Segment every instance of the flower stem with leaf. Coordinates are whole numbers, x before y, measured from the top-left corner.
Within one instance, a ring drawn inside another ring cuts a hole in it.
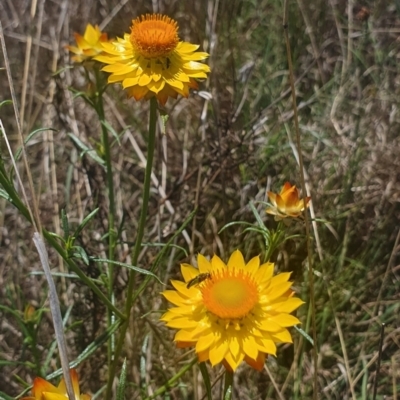
[[[157,101],[154,96],[150,101],[149,132],[148,147],[147,160],[144,181],[142,206],[137,231],[137,235],[134,248],[132,254],[132,265],[136,266],[139,256],[141,248],[147,216],[148,205],[150,194],[151,177],[153,160],[155,145],[157,114]],[[115,350],[114,360],[111,364],[109,373],[105,399],[111,399],[113,382],[115,377],[117,364],[125,339],[126,332],[129,325],[129,317],[132,309],[134,296],[134,283],[135,273],[132,269],[129,274],[125,312],[127,318],[122,325]]]

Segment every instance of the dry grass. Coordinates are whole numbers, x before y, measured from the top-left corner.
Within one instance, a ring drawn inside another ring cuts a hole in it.
[[[276,0],[186,1],[38,1],[32,13],[31,2],[8,0],[0,3],[0,13],[25,135],[41,126],[57,129],[39,133],[26,145],[42,224],[50,231],[62,234],[60,212],[66,209],[71,225],[76,225],[97,206],[101,209],[77,240],[90,256],[107,258],[107,202],[104,170],[75,146],[68,136],[70,132],[94,148],[99,141],[99,125],[93,111],[80,99],[73,99],[69,86],[84,90],[81,68],[70,69],[69,55],[65,48],[75,30],[82,33],[87,23],[97,23],[112,36],[121,35],[136,15],[154,11],[165,13],[179,21],[181,38],[198,44],[210,54],[211,77],[200,88],[213,96],[209,101],[196,94],[188,100],[169,101],[166,108],[170,115],[165,136],[159,133],[145,243],[165,243],[196,206],[197,216],[175,243],[188,251],[187,257],[180,249],[171,249],[156,273],[164,283],[179,275],[178,263],[191,261],[198,252],[210,255],[217,252],[224,260],[233,249],[240,248],[247,257],[262,252],[260,239],[237,225],[219,233],[220,228],[233,220],[255,222],[248,202],[265,200],[266,189],[277,189],[286,180],[300,184],[293,142],[293,118],[282,26],[282,7]],[[372,394],[381,323],[386,323],[377,398],[396,399],[400,388],[400,246],[398,241],[400,214],[400,85],[399,56],[400,8],[386,1],[295,1],[290,6],[289,30],[293,54],[305,169],[315,217],[328,221],[314,224],[317,335],[319,352],[317,371],[320,399],[366,399]],[[47,310],[47,291],[44,276],[31,274],[41,269],[31,238],[34,231],[13,206],[0,197],[0,305],[17,311],[21,317],[27,304],[45,310],[33,328],[37,333],[36,351],[27,341],[20,321],[4,308],[0,308],[0,391],[15,397],[38,372],[49,373],[59,367],[56,353],[50,353],[53,338],[51,318]],[[139,214],[146,148],[148,104],[126,99],[120,87],[108,87],[106,99],[107,120],[122,137],[113,148],[118,225],[121,235],[115,259],[129,263]],[[172,333],[157,320],[167,306],[158,294],[163,288],[153,281],[135,304],[124,353],[129,362],[127,398],[146,398],[188,362],[187,354],[173,350]],[[241,368],[235,378],[235,392],[243,399],[311,399],[313,367],[310,346],[295,332],[295,346],[281,347],[277,358],[268,360],[268,371],[260,373]],[[81,281],[65,277],[56,279],[64,313],[69,312],[67,336],[71,359],[76,358],[105,328],[105,307]],[[308,302],[308,287],[304,265],[306,254],[304,242],[292,240],[274,258],[280,270],[292,270],[301,298]],[[79,367],[83,389],[95,393],[104,385],[107,376],[106,347],[101,347]],[[198,368],[192,369],[170,393],[171,398],[201,399],[205,394]],[[16,122],[10,104],[0,107],[0,116],[13,149],[18,147]],[[118,267],[115,288],[118,303],[124,303],[127,271]],[[148,246],[141,254],[139,267],[149,268],[160,248]],[[103,267],[93,262],[79,264],[87,276],[101,280]],[[10,90],[4,70],[0,70],[0,101],[10,99]],[[66,267],[56,253],[49,250],[53,268],[66,272]],[[214,371],[216,397],[221,389],[220,370]],[[370,10],[370,19],[360,20],[361,5]],[[2,141],[0,154],[8,168],[10,161]],[[309,331],[305,307],[300,312],[304,330]],[[303,233],[302,225],[292,226],[289,231]],[[21,162],[20,169],[25,183],[27,177]],[[44,370],[38,369],[51,354]]]

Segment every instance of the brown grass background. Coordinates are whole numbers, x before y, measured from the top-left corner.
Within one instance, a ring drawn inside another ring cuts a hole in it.
[[[57,130],[38,133],[26,146],[42,223],[48,230],[61,234],[60,210],[65,208],[72,226],[76,226],[93,208],[101,209],[77,240],[90,256],[107,257],[107,202],[104,170],[76,147],[67,134],[72,133],[94,149],[99,141],[99,124],[93,111],[80,98],[75,98],[68,87],[85,90],[82,68],[72,68],[66,45],[73,42],[73,32],[83,33],[87,23],[98,24],[112,37],[122,35],[136,16],[153,11],[167,14],[179,22],[181,39],[199,44],[210,56],[211,77],[187,100],[169,101],[166,134],[158,133],[154,176],[145,243],[164,243],[196,206],[196,217],[176,243],[188,250],[188,257],[178,248],[171,249],[157,273],[163,282],[179,275],[179,262],[191,262],[196,254],[217,255],[226,260],[232,250],[239,247],[247,258],[262,252],[262,242],[255,233],[245,233],[238,224],[218,233],[225,224],[234,221],[255,222],[248,202],[266,200],[266,190],[278,191],[285,180],[300,185],[293,131],[293,118],[282,24],[282,5],[278,0],[130,1],[104,0],[98,1],[56,0],[4,0],[0,2],[0,16],[25,136],[40,126]],[[400,293],[399,219],[400,214],[399,61],[400,3],[396,1],[299,0],[290,2],[289,32],[291,39],[306,179],[312,198],[312,215],[321,221],[312,226],[316,285],[319,399],[367,399],[373,386],[381,323],[386,323],[378,398],[396,399],[400,390]],[[120,86],[109,86],[105,99],[107,120],[122,137],[113,147],[117,212],[120,239],[116,259],[128,263],[140,209],[149,104],[127,99]],[[157,321],[161,311],[168,307],[158,294],[164,288],[156,283],[151,284],[135,305],[124,354],[128,361],[128,398],[145,398],[175,373],[188,358],[171,344],[173,333]],[[22,314],[27,304],[46,309],[47,291],[44,276],[31,274],[41,269],[31,238],[34,230],[9,203],[0,198],[0,303]],[[235,394],[244,399],[268,399],[287,398],[311,399],[312,373],[311,350],[305,341],[299,358],[291,345],[280,349],[277,360],[270,359],[268,372],[258,373],[242,367],[235,376]],[[77,279],[57,278],[64,313],[69,311],[67,336],[71,359],[79,355],[104,329],[105,307]],[[0,390],[15,397],[37,372],[28,362],[33,362],[33,347],[26,341],[18,319],[2,308],[0,317]],[[280,252],[272,256],[279,269],[294,271],[295,286],[305,301],[309,302],[305,267],[306,250],[303,239],[288,241]],[[99,349],[79,367],[83,390],[96,393],[107,379],[106,347]],[[204,392],[197,368],[182,379],[182,387],[170,389],[170,398],[202,398]],[[46,310],[36,327],[38,358],[43,362],[54,338],[50,314]],[[15,118],[10,104],[0,107],[0,117],[13,148],[19,148]],[[123,304],[128,273],[119,267],[115,287],[118,304]],[[148,246],[142,252],[139,267],[148,269],[160,249]],[[0,69],[0,101],[10,99],[10,86],[4,69]],[[79,264],[87,275],[100,280],[104,270],[97,263]],[[61,259],[49,249],[53,268],[66,271]],[[11,163],[2,138],[0,154],[7,167]],[[59,366],[55,352],[45,373],[53,372]],[[291,225],[287,232],[305,234],[301,223]],[[264,215],[262,203],[255,204],[270,228],[276,224]],[[300,313],[306,330],[306,306]],[[295,349],[301,337],[294,331]],[[269,374],[275,378],[277,389],[272,387]],[[27,178],[21,163],[22,180]],[[140,361],[147,362],[141,371]]]

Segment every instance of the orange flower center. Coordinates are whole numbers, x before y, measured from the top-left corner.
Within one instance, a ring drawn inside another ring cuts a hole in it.
[[[175,49],[179,41],[178,33],[178,26],[176,21],[164,15],[158,14],[147,14],[144,16],[139,17],[132,21],[132,24],[130,38],[133,48],[141,55],[146,58],[153,58],[164,57],[166,56]]]
[[[201,286],[201,290],[205,307],[212,313],[218,317],[224,319],[241,319],[250,313],[258,301],[258,293],[256,284],[250,275],[241,270],[227,270],[225,271],[212,274],[210,279],[205,280]]]

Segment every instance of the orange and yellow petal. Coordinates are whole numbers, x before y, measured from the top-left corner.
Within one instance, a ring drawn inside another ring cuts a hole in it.
[[[125,34],[123,38],[118,38],[111,43],[102,43],[103,54],[94,58],[98,61],[107,64],[102,70],[110,73],[109,83],[121,82],[128,95],[138,100],[156,97],[161,104],[165,104],[169,97],[175,98],[179,95],[189,97],[189,90],[197,87],[196,79],[205,79],[210,70],[208,66],[200,62],[208,57],[208,53],[196,51],[199,46],[184,42],[180,42],[178,36],[178,25],[172,18],[159,14],[147,14],[133,20],[130,34]]]
[[[107,34],[102,32],[97,25],[95,26],[88,24],[86,28],[83,36],[77,33],[73,34],[76,42],[76,46],[65,46],[75,55],[71,58],[75,62],[83,62],[101,54],[103,50],[102,44],[108,41],[108,37]]]
[[[267,214],[275,215],[275,220],[280,220],[287,217],[297,218],[301,215],[305,207],[308,207],[311,197],[306,197],[304,201],[304,199],[300,199],[298,190],[296,186],[292,186],[288,181],[283,186],[280,193],[278,194],[271,192],[267,192],[269,199],[271,205],[266,209]]]
[[[63,400],[68,399],[65,383],[63,378],[62,378],[58,387],[56,387],[44,379],[37,376],[34,381],[32,391],[33,397],[26,397],[20,400]],[[77,373],[74,369],[70,370],[71,379],[76,400],[90,400],[92,396],[85,394],[80,394],[79,382]]]
[[[174,290],[167,290],[162,294],[176,306],[168,310],[161,318],[168,326],[178,330],[175,337],[178,347],[195,347],[196,353],[200,362],[208,360],[214,366],[221,363],[228,369],[235,371],[243,361],[258,370],[262,369],[267,354],[276,355],[276,343],[292,343],[291,335],[287,328],[301,322],[297,318],[289,314],[304,303],[296,297],[291,289],[290,274],[286,273],[273,276],[274,266],[271,262],[260,265],[260,257],[254,257],[246,264],[241,251],[234,251],[226,265],[216,254],[209,262],[203,255],[198,255],[198,269],[188,264],[181,265],[184,282],[173,281]],[[189,288],[186,287],[195,278],[195,283]],[[197,279],[203,275],[205,279]]]

